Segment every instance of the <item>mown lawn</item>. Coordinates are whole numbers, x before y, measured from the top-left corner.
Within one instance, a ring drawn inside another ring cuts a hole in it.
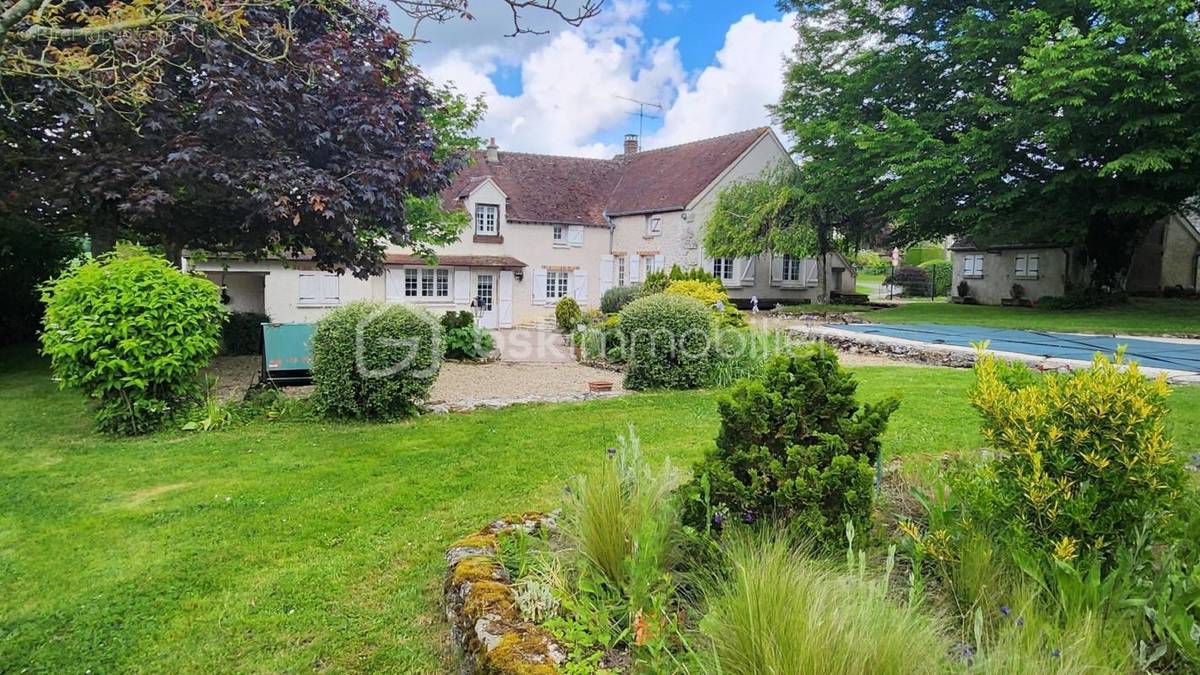
[[[1052,310],[1048,309],[952,304],[943,302],[907,304],[866,314],[867,320],[885,323],[935,323],[1023,329],[1112,334],[1175,335],[1200,336],[1200,301],[1153,298],[1133,298],[1127,305],[1089,310]]]
[[[526,406],[383,425],[344,425],[302,421],[265,421],[209,434],[164,434],[132,441],[97,438],[78,395],[53,388],[41,363],[12,352],[0,356],[0,672],[278,672],[283,671],[446,672],[452,667],[439,602],[442,553],[450,541],[503,513],[554,506],[569,477],[600,462],[607,446],[634,424],[648,456],[688,465],[710,445],[717,425],[712,392],[648,394],[583,404]],[[886,436],[885,452],[894,458],[979,446],[975,417],[965,400],[970,372],[929,368],[878,367],[857,369],[864,400],[899,394],[904,402]],[[1175,394],[1172,433],[1186,451],[1200,451],[1200,387]]]

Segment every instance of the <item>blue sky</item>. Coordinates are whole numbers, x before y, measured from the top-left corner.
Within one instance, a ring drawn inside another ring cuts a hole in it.
[[[678,0],[607,0],[601,15],[576,29],[546,16],[526,16],[527,25],[549,31],[548,35],[505,38],[512,22],[500,0],[475,0],[470,7],[478,20],[421,27],[420,36],[430,41],[415,51],[417,61],[431,78],[472,95],[482,95],[490,107],[479,133],[496,137],[503,149],[608,157],[618,151],[624,133],[637,131],[636,106],[618,96],[661,102],[660,119],[646,120],[644,147],[657,147],[769,124],[764,106],[777,100],[782,79],[782,58],[796,44],[791,22],[768,1]]]

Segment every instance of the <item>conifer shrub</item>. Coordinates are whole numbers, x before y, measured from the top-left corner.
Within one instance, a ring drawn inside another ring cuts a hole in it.
[[[202,277],[183,273],[164,259],[139,248],[126,248],[73,268],[43,285],[43,301],[46,305],[41,342],[43,353],[50,357],[52,373],[62,386],[79,388],[96,402],[96,420],[101,431],[130,435],[154,431],[195,401],[201,391],[197,376],[219,349],[221,328],[227,316],[217,287]]]
[[[685,524],[699,532],[719,531],[729,522],[752,522],[765,518],[786,521],[811,537],[816,546],[831,549],[842,546],[847,520],[859,531],[868,531],[873,497],[873,464],[880,451],[880,437],[899,402],[891,398],[875,404],[859,405],[855,396],[857,384],[850,373],[841,368],[832,350],[808,345],[770,358],[760,379],[740,381],[717,400],[721,424],[716,443],[694,470],[695,479],[686,487]]]
[[[712,356],[712,340],[713,318],[712,311],[700,302],[690,297],[661,293],[634,300],[621,311],[619,324],[623,339],[623,356],[627,363],[625,386],[632,389],[660,388],[687,389],[701,386],[710,368]]]
[[[444,348],[439,322],[422,309],[401,304],[361,301],[336,308],[320,320],[312,339],[313,353],[312,377],[315,388],[312,398],[315,411],[325,416],[341,418],[393,419],[417,413],[419,402],[425,399],[440,369]]]
[[[564,331],[573,331],[583,319],[583,314],[576,300],[571,297],[567,296],[559,299],[555,306],[555,313],[556,323],[559,328]]]

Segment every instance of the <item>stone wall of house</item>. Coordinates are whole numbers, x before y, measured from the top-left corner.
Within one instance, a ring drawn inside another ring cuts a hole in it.
[[[1072,258],[1076,255],[1059,248],[1043,248],[1039,249],[1006,249],[994,251],[954,251],[952,257],[954,272],[952,292],[957,295],[957,285],[965,280],[970,288],[970,295],[981,304],[999,305],[1003,299],[1012,298],[1012,286],[1019,283],[1025,290],[1025,297],[1035,301],[1044,296],[1060,296],[1064,294],[1070,278],[1077,276],[1077,271],[1067,266],[1075,267]],[[1036,254],[1039,260],[1039,270],[1037,278],[1020,278],[1016,276],[1017,256]],[[964,277],[964,266],[968,255],[983,255],[983,277]]]

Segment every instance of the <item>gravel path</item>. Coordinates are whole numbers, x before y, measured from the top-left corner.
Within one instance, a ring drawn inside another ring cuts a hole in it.
[[[613,394],[623,393],[623,374],[591,367],[576,363],[521,363],[501,362],[478,364],[446,362],[443,366],[437,381],[431,390],[429,400],[432,405],[446,403],[456,407],[493,404],[503,400],[536,401],[567,400],[586,397],[588,391],[588,382],[599,380],[613,382]]]

